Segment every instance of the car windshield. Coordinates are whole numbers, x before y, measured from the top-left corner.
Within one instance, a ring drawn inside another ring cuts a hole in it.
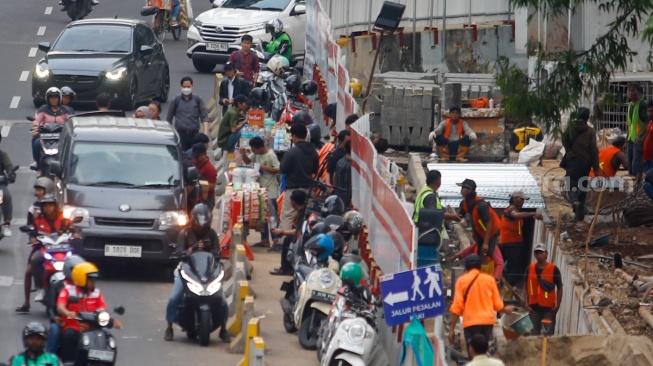
[[[181,166],[175,145],[152,145],[121,143],[115,143],[79,142],[74,145],[70,175],[70,183],[92,186],[103,186],[137,188],[165,188],[176,187],[180,185]]]
[[[52,47],[52,51],[75,52],[95,52],[118,53],[126,53],[130,52],[132,43],[132,32],[130,27],[122,26],[98,25],[81,25],[65,29]]]
[[[225,8],[236,8],[251,9],[260,10],[283,11],[287,7],[291,0],[228,0],[220,7]]]

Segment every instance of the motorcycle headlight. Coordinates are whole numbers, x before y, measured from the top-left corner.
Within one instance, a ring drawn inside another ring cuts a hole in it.
[[[113,337],[109,337],[108,339],[109,347],[113,349],[117,348],[116,347],[116,343],[114,338]]]
[[[83,222],[84,221],[88,221],[89,219],[89,212],[87,209],[68,205],[64,205],[62,212],[63,217],[68,220],[72,220],[77,217],[81,217]]]
[[[222,271],[219,276],[208,285],[207,288],[209,295],[212,295],[219,291],[221,287],[221,282],[224,276],[224,271]]]
[[[348,337],[352,343],[359,343],[365,338],[366,330],[366,325],[364,322],[360,321],[355,321],[353,322],[352,322],[348,330]]]
[[[324,289],[327,289],[333,287],[336,281],[331,271],[322,271],[319,276],[319,282],[320,286]]]
[[[163,226],[185,226],[188,224],[189,220],[188,216],[185,212],[181,211],[182,212],[174,211],[169,211],[167,212],[163,212],[160,217],[160,224]]]
[[[88,346],[90,343],[90,339],[88,335],[84,334],[82,337],[82,343],[84,346]]]
[[[125,76],[127,75],[127,68],[125,67],[121,67],[117,69],[112,71],[110,71],[105,73],[106,78],[112,80],[117,80],[121,79]]]
[[[34,74],[37,78],[44,79],[48,77],[50,73],[49,69],[45,68],[42,64],[37,64],[35,68]]]
[[[98,313],[98,323],[100,326],[101,327],[106,327],[109,323],[111,318],[109,313],[105,311]]]
[[[181,270],[180,271],[181,276],[186,280],[186,283],[189,290],[199,296],[203,296],[203,292],[204,290],[203,286],[190,277],[185,271]]]
[[[56,271],[63,271],[64,265],[63,261],[58,261],[54,263],[53,262],[53,266]]]

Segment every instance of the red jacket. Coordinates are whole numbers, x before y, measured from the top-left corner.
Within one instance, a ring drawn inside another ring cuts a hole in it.
[[[88,294],[78,287],[74,287],[66,286],[61,291],[57,300],[57,305],[61,304],[65,305],[66,309],[73,311],[77,314],[81,312],[93,312],[102,309],[106,311],[107,307],[102,294],[97,288],[92,293]],[[80,331],[79,321],[75,319],[70,319],[66,317],[62,317],[64,324],[63,329],[73,329]],[[70,295],[78,297],[80,303],[69,303],[68,299]],[[75,291],[75,293],[71,294],[70,291]]]

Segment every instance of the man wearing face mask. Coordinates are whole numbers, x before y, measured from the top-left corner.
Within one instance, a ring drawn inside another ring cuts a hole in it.
[[[201,130],[205,135],[209,134],[208,112],[205,104],[201,97],[192,94],[193,81],[191,77],[186,76],[181,79],[181,95],[175,97],[172,102],[167,117],[167,121],[173,123],[180,137],[181,146],[184,151],[188,150],[192,145],[195,134]]]

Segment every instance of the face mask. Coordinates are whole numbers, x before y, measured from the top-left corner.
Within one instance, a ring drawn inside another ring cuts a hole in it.
[[[192,88],[181,88],[181,91],[183,95],[190,95],[192,92]]]

